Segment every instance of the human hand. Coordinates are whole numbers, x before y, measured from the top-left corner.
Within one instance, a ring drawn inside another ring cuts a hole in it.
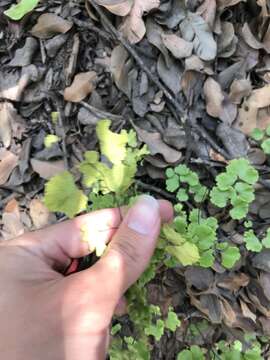
[[[39,231],[26,234],[14,240],[4,242],[0,244],[0,353],[3,360],[86,360],[105,359],[109,341],[109,331],[111,319],[126,290],[136,281],[145,269],[153,253],[160,230],[161,222],[171,221],[173,215],[172,206],[166,201],[157,201],[149,196],[142,196],[122,220],[119,209],[111,209],[94,212]],[[86,226],[93,231],[98,241],[110,242],[107,253],[91,268],[65,277],[63,273],[73,258],[81,258],[89,253],[88,245],[81,241],[81,229]]]

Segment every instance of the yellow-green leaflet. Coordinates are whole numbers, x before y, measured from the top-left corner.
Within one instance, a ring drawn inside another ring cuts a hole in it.
[[[45,205],[52,211],[65,213],[69,218],[73,218],[77,214],[86,209],[88,199],[86,195],[82,191],[78,189],[76,185],[72,175],[67,171],[55,176],[46,184],[45,189]]]
[[[39,0],[22,0],[17,4],[12,5],[9,9],[4,12],[4,14],[13,20],[19,20],[24,17],[27,13],[31,12],[38,4]]]
[[[182,245],[178,246],[167,246],[166,249],[167,252],[177,258],[178,261],[184,266],[192,265],[198,262],[200,258],[199,252],[197,246],[193,244],[187,242]]]
[[[119,164],[125,159],[126,155],[126,146],[128,142],[128,134],[126,130],[122,130],[119,135],[113,132],[109,129],[111,124],[111,120],[103,120],[98,122],[96,130],[97,136],[99,140],[101,152],[104,155],[114,164]]]

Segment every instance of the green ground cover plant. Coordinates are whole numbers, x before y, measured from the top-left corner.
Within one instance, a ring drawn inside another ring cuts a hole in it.
[[[217,175],[211,186],[204,184],[199,175],[187,166],[182,164],[166,170],[166,190],[175,195],[175,217],[173,223],[165,224],[162,228],[158,245],[148,268],[138,281],[127,293],[129,321],[132,325],[132,336],[125,336],[122,327],[121,320],[117,319],[113,322],[110,355],[111,360],[129,359],[144,360],[150,359],[153,340],[158,343],[164,334],[174,333],[182,323],[172,306],[165,312],[159,306],[148,303],[147,286],[157,275],[160,268],[184,268],[191,265],[210,268],[217,264],[226,270],[234,267],[241,258],[241,246],[219,236],[219,222],[217,217],[205,215],[204,208],[209,205],[218,210],[225,212],[227,217],[242,224],[245,249],[256,254],[264,248],[270,248],[270,229],[262,236],[258,236],[253,228],[253,221],[246,221],[250,205],[255,197],[255,185],[259,179],[258,171],[244,158],[231,160],[221,173]],[[147,147],[139,142],[134,131],[121,130],[119,134],[110,130],[111,123],[108,119],[99,122],[96,129],[100,151],[87,151],[82,162],[73,174],[66,171],[54,177],[45,185],[45,204],[52,211],[64,213],[71,218],[84,211],[132,204],[139,194],[135,185],[135,179],[138,168],[145,155],[149,153]],[[208,357],[206,349],[194,345],[178,353],[177,360],[202,360],[207,359],[238,360],[262,360],[260,347],[255,337],[248,347],[238,342],[229,345],[219,342]],[[90,251],[101,257],[106,247],[95,242],[88,229],[81,229],[82,241],[88,241]],[[83,188],[76,186],[75,174],[82,174]]]

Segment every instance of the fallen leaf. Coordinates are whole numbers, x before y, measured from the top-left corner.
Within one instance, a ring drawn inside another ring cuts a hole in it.
[[[162,37],[163,42],[166,47],[172,54],[176,59],[180,59],[185,58],[191,56],[193,48],[193,43],[189,42],[174,34],[163,34]]]
[[[165,45],[164,46],[163,38],[162,38],[164,34],[163,28],[159,25],[150,17],[148,17],[146,23],[146,34],[148,41],[158,49],[159,49],[162,54],[163,54],[167,67],[171,66],[170,65],[170,56],[168,51]]]
[[[0,103],[0,139],[6,149],[10,146],[12,137],[12,129],[11,127],[12,115],[15,111],[15,109],[12,104],[11,104],[7,102],[4,102]]]
[[[223,10],[228,7],[230,7],[235,5],[243,1],[244,2],[246,2],[246,0],[217,0],[217,5],[218,9],[222,11]]]
[[[157,70],[159,75],[161,79],[165,84],[174,94],[178,94],[180,92],[181,88],[181,78],[183,69],[180,63],[173,59],[171,59],[169,68],[166,64],[164,58],[162,54],[161,53],[158,59],[157,68]]]
[[[133,2],[133,0],[97,0],[96,3],[104,7],[112,13],[119,16],[124,16],[128,15],[132,8]]]
[[[244,102],[239,110],[238,118],[235,123],[235,127],[241,130],[245,134],[249,135],[255,127],[260,127],[258,128],[264,129],[268,125],[270,125],[263,121],[263,125],[258,122],[258,112],[260,108],[264,108],[270,105],[270,84],[268,84],[263,87],[259,89],[253,90],[249,98]]]
[[[213,78],[209,77],[208,78],[204,83],[204,87],[203,89],[206,100],[206,109],[208,114],[214,117],[218,118],[222,110],[222,103],[224,99],[224,96],[221,88],[218,82],[216,82]]]
[[[240,304],[242,312],[244,317],[249,318],[255,323],[256,323],[257,316],[252,312],[246,303],[241,300],[240,299]]]
[[[226,94],[222,103],[222,109],[220,113],[219,118],[221,120],[225,123],[229,125],[233,125],[231,124],[235,121],[237,114],[237,106],[231,102],[227,95]]]
[[[0,185],[4,185],[7,181],[9,179],[10,175],[18,163],[18,156],[14,155],[13,153],[2,148],[1,150],[0,148]]]
[[[204,291],[210,288],[214,281],[214,276],[212,270],[194,266],[186,268],[185,273],[184,273],[187,284],[190,287],[194,286],[197,290]]]
[[[243,79],[239,80],[235,79],[232,83],[230,89],[229,98],[233,104],[240,104],[244,98],[250,95],[252,90],[252,88],[250,80],[246,79]]]
[[[41,15],[38,19],[37,24],[32,28],[31,33],[32,35],[41,39],[46,39],[50,38],[55,35],[62,33],[62,34],[67,32],[72,28],[73,24],[72,22],[66,20],[61,17],[51,13],[46,13]]]
[[[206,22],[209,25],[210,29],[213,29],[215,21],[216,15],[216,0],[205,0],[197,9],[196,11],[198,15],[202,16],[202,17]]]
[[[213,75],[213,70],[209,64],[205,62],[203,62],[197,55],[193,55],[188,58],[185,59],[185,70],[193,70],[199,72],[204,73],[208,75]]]
[[[146,28],[144,22],[142,18],[144,14],[154,9],[158,8],[160,4],[160,0],[147,0],[149,1],[141,0],[134,0],[133,6],[129,14],[121,25],[120,29],[125,37],[129,40],[130,43],[134,44],[139,42],[144,36],[146,32]]]
[[[117,87],[125,94],[126,94],[129,98],[131,94],[131,90],[129,84],[129,78],[128,76],[129,72],[132,68],[132,66],[133,62],[128,60],[129,59],[129,55],[128,53],[122,45],[117,45],[113,50],[111,56],[111,63],[110,68],[112,75],[114,81]]]
[[[248,152],[249,146],[249,144],[247,140],[245,135],[240,131],[236,129],[232,128],[232,127],[225,123],[220,123],[217,128],[216,133],[222,142],[228,153],[230,154],[231,158],[246,157]]]
[[[186,41],[193,41],[195,53],[203,60],[207,61],[214,60],[217,54],[217,45],[215,41],[208,25],[202,17],[194,13],[188,12],[187,16],[180,25],[180,29],[183,37]]]
[[[97,74],[93,71],[88,71],[90,72],[81,73],[77,74],[74,79],[73,82],[70,87],[67,87],[64,91],[64,98],[66,101],[75,102],[80,102],[86,97],[94,90],[95,86],[95,82],[97,78]]]
[[[267,52],[269,55],[270,53],[270,23],[268,27],[268,28],[264,36],[263,40],[263,44],[264,48]]]
[[[12,239],[21,235],[24,233],[24,227],[22,222],[20,213],[19,204],[16,199],[11,199],[13,200],[9,201],[4,209],[3,213],[2,218],[3,229],[1,233],[5,240],[7,240]]]
[[[64,171],[65,169],[64,161],[63,160],[53,161],[43,161],[32,158],[30,162],[33,169],[36,173],[38,173],[41,178],[48,180],[54,176]]]
[[[25,42],[24,46],[21,48],[16,50],[15,54],[13,58],[9,63],[9,66],[19,67],[23,67],[31,64],[33,56],[38,48],[38,42],[35,38],[31,37],[28,37]]]
[[[250,47],[257,50],[263,48],[263,44],[257,40],[253,34],[252,33],[248,24],[246,22],[243,26],[241,31],[243,38]]]
[[[29,208],[29,213],[33,223],[35,229],[39,229],[43,228],[48,225],[52,224],[56,219],[54,214],[50,212],[44,204],[40,199],[34,199],[30,201]]]
[[[182,156],[181,152],[180,152],[165,144],[162,139],[160,133],[154,132],[156,133],[151,133],[136,126],[135,125],[135,129],[141,141],[142,141],[147,145],[151,155],[161,154],[168,164],[169,163],[174,163],[180,160]]]
[[[221,275],[219,279],[217,279],[217,286],[227,289],[231,291],[239,291],[240,288],[245,287],[248,285],[250,279],[249,278],[246,274],[242,273],[235,273],[231,275]]]

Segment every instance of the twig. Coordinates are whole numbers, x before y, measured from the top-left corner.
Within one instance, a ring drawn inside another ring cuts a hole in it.
[[[81,101],[80,104],[92,113],[101,119],[103,119],[107,118],[114,121],[122,121],[123,119],[123,117],[119,115],[112,114],[108,112],[98,109],[91,105],[83,101]]]
[[[101,19],[106,25],[114,36],[125,48],[132,56],[140,67],[148,76],[151,81],[163,92],[165,96],[174,106],[179,113],[180,116],[184,115],[184,110],[179,102],[175,98],[171,93],[161,82],[151,71],[144,63],[135,50],[132,46],[124,37],[112,24],[108,18],[94,0],[88,0],[95,9],[99,15]]]
[[[101,30],[92,23],[88,24],[90,23],[74,18],[72,18],[72,21],[78,26],[85,29],[92,31],[96,33],[101,37],[108,41],[111,41],[112,39],[111,35],[110,34],[106,32]]]
[[[139,180],[136,180],[136,185],[141,188],[145,190],[148,190],[160,195],[162,197],[166,199],[175,201],[175,196],[171,194],[164,190],[160,189],[160,188],[153,185],[148,184],[143,182]]]
[[[204,139],[211,145],[213,149],[220,153],[226,160],[230,160],[231,158],[231,156],[214,141],[204,128],[197,124],[193,129]]]

